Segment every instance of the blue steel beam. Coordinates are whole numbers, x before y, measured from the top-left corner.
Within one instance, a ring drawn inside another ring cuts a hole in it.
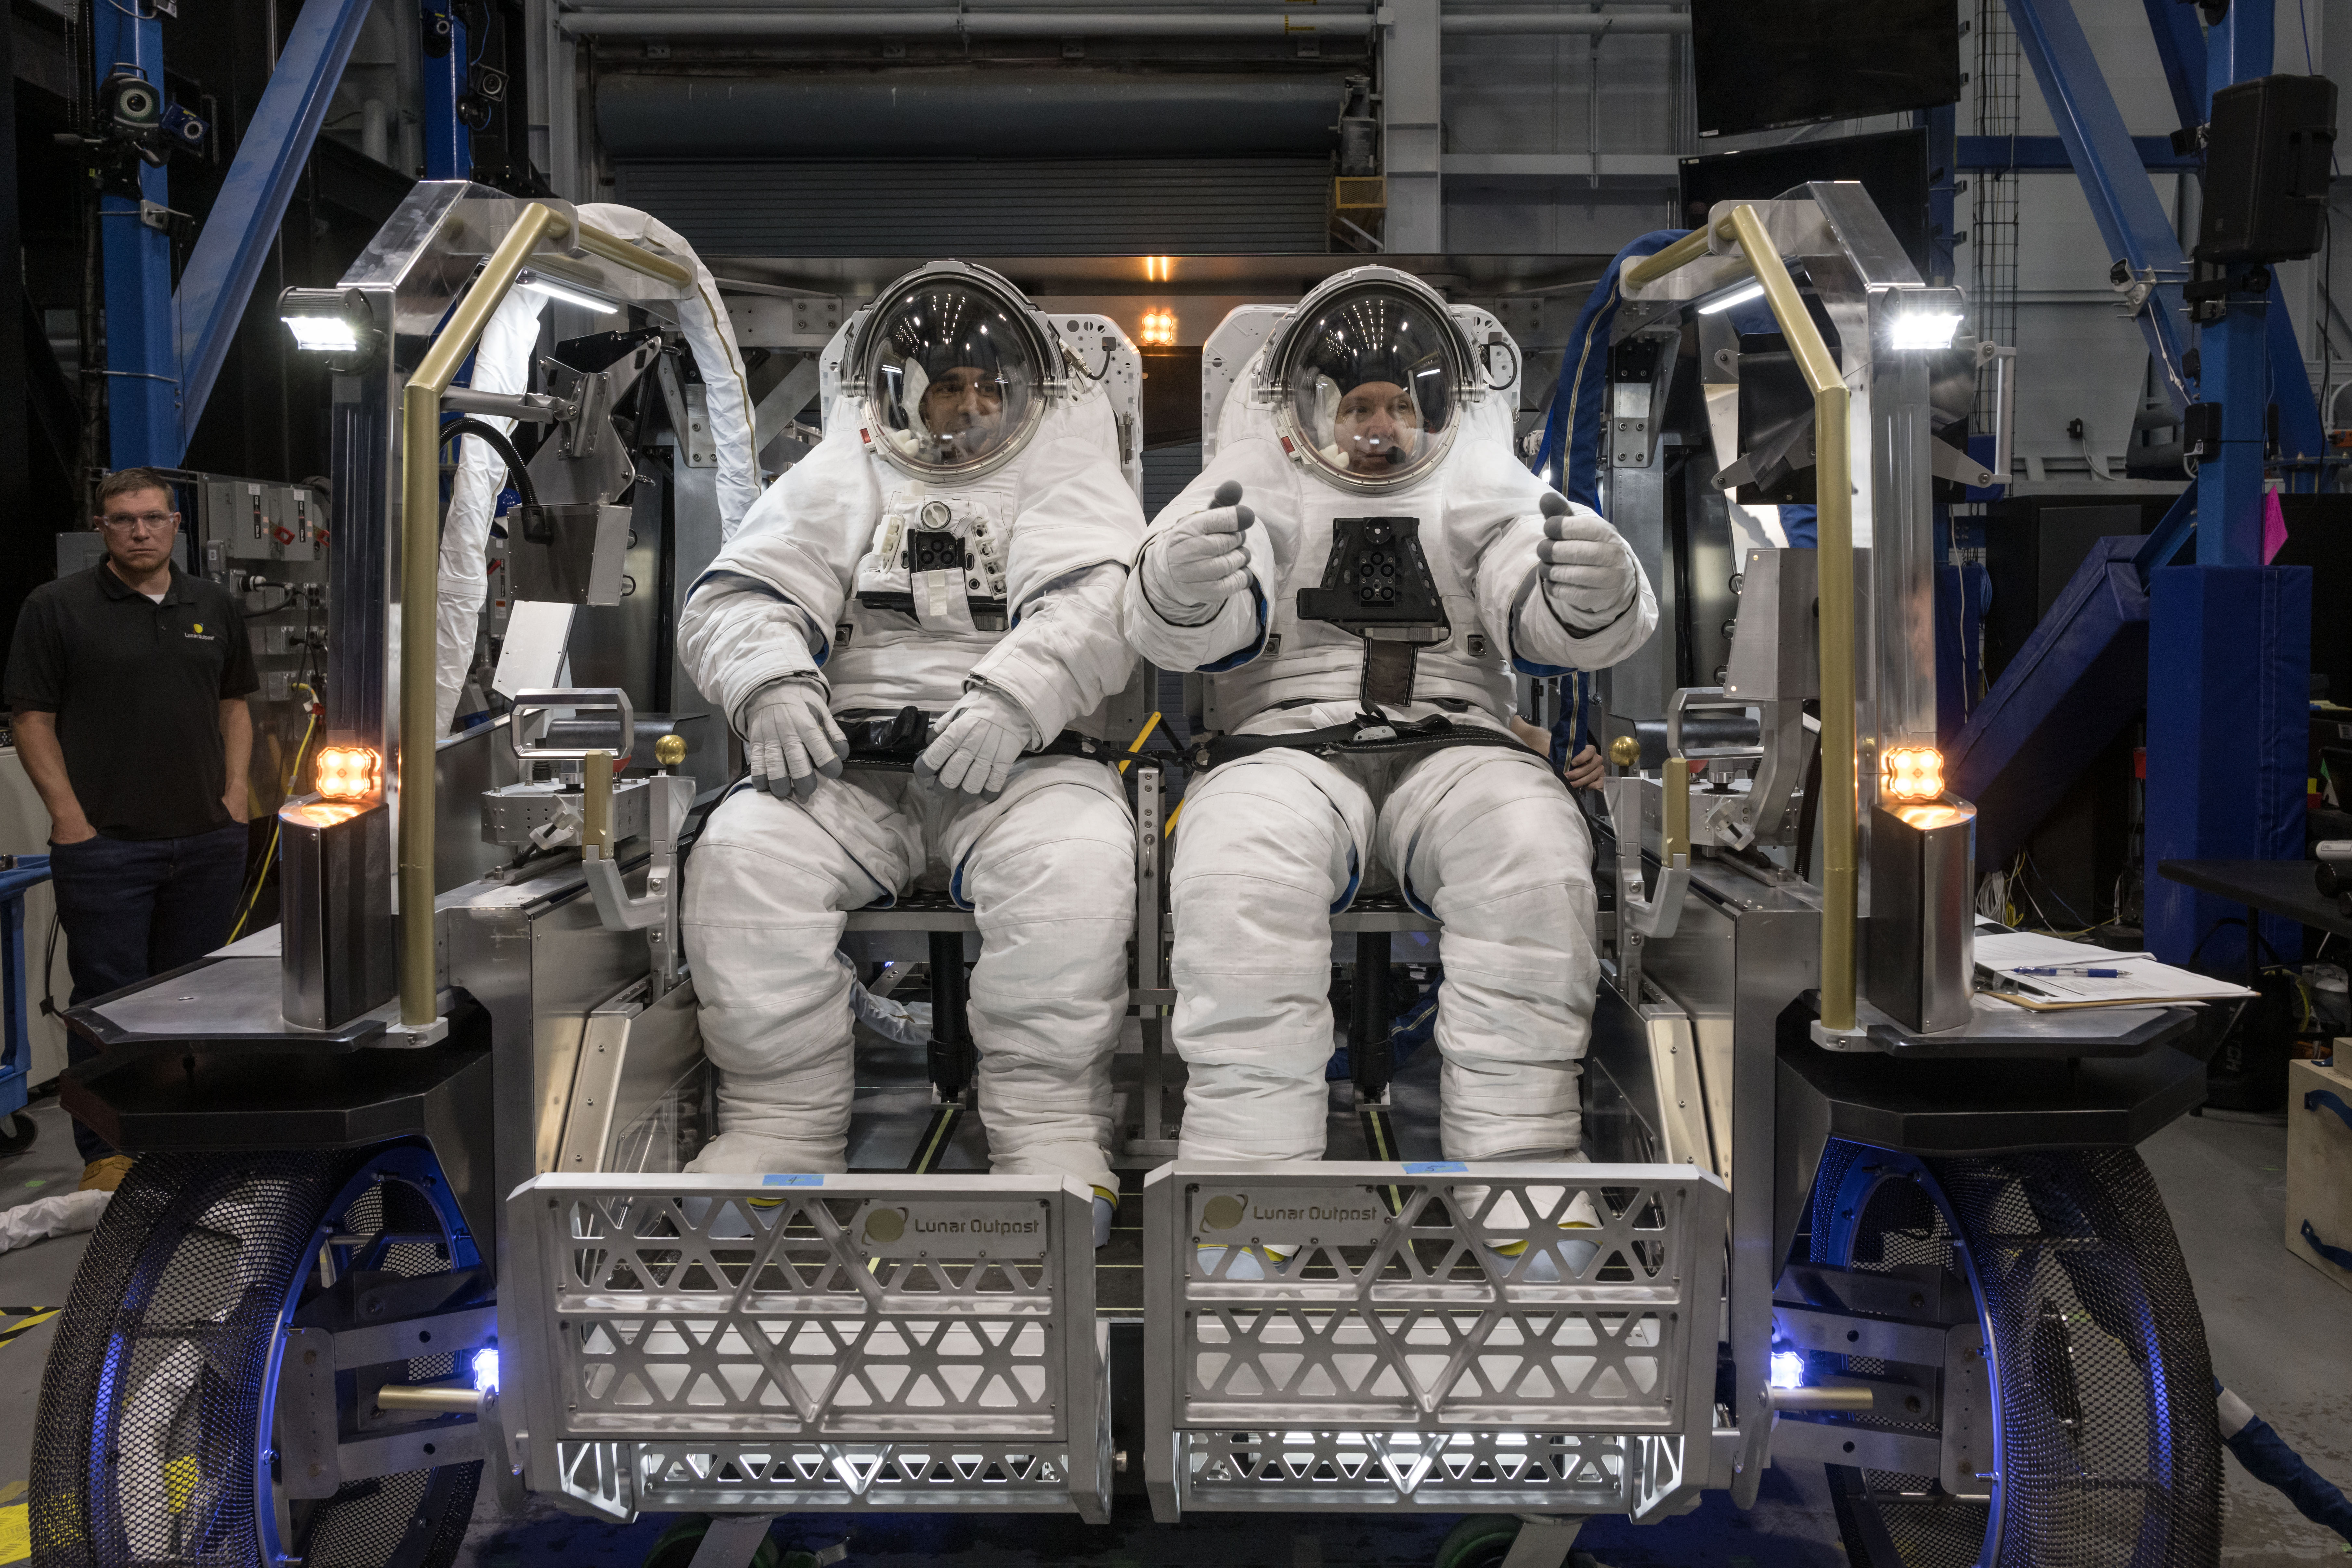
[[[455,16],[451,0],[425,0],[420,11],[429,44],[436,27],[446,25],[448,47],[440,56],[427,54],[423,60],[423,141],[426,180],[471,179],[470,132],[457,116],[457,105],[467,88],[469,42],[464,24]]]
[[[168,233],[142,220],[142,200],[160,212],[169,206],[166,171],[140,163],[138,168],[139,199],[108,193],[100,197],[110,467],[177,466],[179,376],[172,312],[170,238]],[[160,93],[164,86],[161,27],[154,13],[102,2],[89,11],[95,86],[118,70],[140,73]]]
[[[2193,400],[2183,370],[2188,331],[2180,290],[2187,266],[2169,217],[2158,199],[2069,0],[2005,0],[2021,47],[2042,91],[2111,257],[2126,261],[2138,277],[2156,276],[2153,290],[2137,317],[2158,364],[2166,396],[2178,412]]]
[[[2271,289],[2258,294],[2232,290],[2221,321],[2205,325],[2200,334],[2201,398],[2221,405],[2219,451],[2199,466],[2197,563],[2201,565],[2261,566],[2263,560],[2263,505],[2269,407],[2275,380],[2306,382],[2299,350],[2292,349],[2292,331],[2287,333],[2292,359],[2272,375]],[[2272,0],[2236,0],[2224,20],[2210,31],[2206,58],[2207,98],[2242,79],[2269,74],[2273,52]]]
[[[2183,129],[2203,125],[2210,117],[2210,90],[2206,78],[2204,37],[2196,7],[2178,0],[2143,0],[2176,111]]]
[[[268,252],[277,234],[368,12],[371,0],[307,0],[241,139],[229,172],[190,254],[174,301],[183,384],[178,424],[178,448],[168,460],[175,467],[189,445],[246,310]]]

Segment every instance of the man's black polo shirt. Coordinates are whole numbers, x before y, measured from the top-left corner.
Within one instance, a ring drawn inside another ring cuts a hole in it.
[[[101,836],[124,839],[183,838],[218,829],[233,822],[223,804],[226,771],[218,703],[253,692],[258,685],[243,617],[227,588],[173,569],[170,587],[159,604],[132,589],[102,563],[40,586],[26,599],[17,623],[5,672],[5,698],[14,709],[54,712],[70,784],[88,820]]]

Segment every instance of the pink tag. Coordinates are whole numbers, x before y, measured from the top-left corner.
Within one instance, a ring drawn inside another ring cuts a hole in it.
[[[2288,538],[2279,495],[2274,489],[2265,492],[2263,556],[2263,564],[2271,563]]]

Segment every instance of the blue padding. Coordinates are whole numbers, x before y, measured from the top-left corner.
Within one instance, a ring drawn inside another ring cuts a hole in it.
[[[1779,520],[1789,548],[1817,549],[1818,534],[1818,508],[1812,505],[1785,504],[1779,508]]]
[[[2147,946],[2162,961],[2181,965],[2196,954],[2210,973],[2242,973],[2247,942],[2242,926],[2219,927],[2219,921],[2243,918],[2244,905],[2163,879],[2158,867],[2164,859],[2301,860],[2305,854],[2312,574],[2307,567],[2191,565],[2159,569],[2150,574],[2145,901]],[[2301,956],[2301,927],[2286,917],[2264,916],[2261,934],[2283,962]]]
[[[2091,762],[2137,714],[2149,685],[2147,626],[2149,601],[2131,558],[2143,541],[2133,535],[2099,541],[1950,746],[1946,773],[1953,793],[1978,805],[1977,865],[1988,870],[2002,868]]]
[[[1672,229],[1649,232],[1634,239],[1617,255],[1588,298],[1570,336],[1534,468],[1538,474],[1557,476],[1553,485],[1571,501],[1599,509],[1599,443],[1606,411],[1606,389],[1612,323],[1620,301],[1617,275],[1626,261],[1652,255],[1683,237],[1687,231]],[[1554,467],[1565,451],[1565,468]]]
[[[2305,1517],[2352,1542],[2352,1503],[2342,1491],[2316,1472],[2259,1415],[2224,1442],[2251,1475],[2277,1489]]]

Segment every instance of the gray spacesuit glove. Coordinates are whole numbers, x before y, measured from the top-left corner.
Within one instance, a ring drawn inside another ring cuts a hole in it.
[[[1004,790],[1010,771],[1024,752],[1039,743],[1034,722],[1016,700],[993,688],[980,686],[967,692],[941,719],[933,740],[913,764],[918,777],[945,788],[992,798]]]
[[[1614,622],[1634,602],[1640,577],[1632,553],[1615,530],[1597,514],[1576,510],[1556,491],[1544,496],[1545,542],[1538,547],[1547,601],[1564,625],[1578,635],[1588,635]]]
[[[747,763],[753,784],[780,799],[794,796],[804,801],[814,793],[820,777],[839,778],[850,747],[827,709],[828,689],[817,679],[798,676],[772,681],[756,690],[744,705],[740,724]]]
[[[1228,480],[1213,493],[1212,509],[1192,513],[1156,531],[1145,547],[1139,563],[1142,587],[1152,607],[1174,624],[1199,625],[1210,619],[1216,607],[1248,585],[1248,559],[1243,532],[1255,521],[1250,508],[1239,504],[1244,491],[1238,482]]]

